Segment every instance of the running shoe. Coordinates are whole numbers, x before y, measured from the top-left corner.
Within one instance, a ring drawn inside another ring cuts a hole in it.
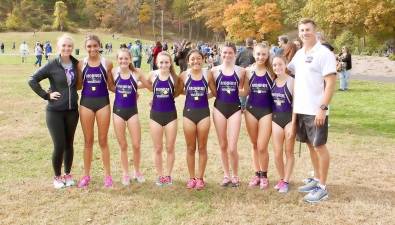
[[[229,177],[225,176],[224,177],[220,185],[224,187],[226,187],[230,184],[232,183]]]
[[[91,179],[90,176],[85,176],[79,181],[78,186],[78,188],[83,188],[88,187],[89,184]]]
[[[232,186],[233,187],[239,187],[240,186],[240,182],[239,177],[235,176],[233,176],[231,180]]]
[[[269,181],[268,178],[262,177],[260,179],[260,189],[265,190],[263,189],[267,189],[269,185]]]
[[[172,185],[173,184],[172,181],[172,177],[170,176],[166,176],[164,177],[165,181],[165,184],[168,185]]]
[[[301,181],[305,184],[307,184],[314,180],[314,178],[313,177],[309,177],[304,179]]]
[[[279,193],[287,193],[289,189],[289,184],[286,182],[282,182],[278,190]]]
[[[63,177],[61,176],[55,176],[53,182],[54,188],[56,189],[60,189],[66,187],[64,181]]]
[[[157,186],[161,186],[165,185],[165,177],[161,176],[159,176],[156,181],[155,183]]]
[[[279,190],[282,184],[283,183],[285,182],[281,179],[282,180],[277,181],[279,182],[274,186],[274,189]]]
[[[104,179],[104,186],[107,188],[112,188],[113,186],[113,181],[111,176],[106,176]]]
[[[129,176],[128,175],[124,175],[122,178],[121,183],[125,186],[129,186],[131,182],[131,180]]]
[[[71,174],[65,174],[63,177],[65,181],[65,185],[66,187],[70,187],[75,185],[75,182]]]
[[[203,179],[197,178],[196,181],[195,189],[200,190],[204,189],[205,185],[205,183]]]
[[[254,187],[259,186],[260,182],[260,178],[258,176],[254,176],[250,181],[248,186],[250,187]]]
[[[187,182],[186,186],[188,189],[192,189],[195,188],[197,182],[195,178],[190,178]]]
[[[318,182],[317,181],[313,179],[312,181],[304,185],[299,187],[298,190],[298,191],[303,193],[307,193],[315,189],[315,188],[318,184]]]
[[[308,202],[309,203],[317,203],[325,200],[329,198],[328,191],[326,189],[322,189],[322,188],[318,186],[314,186],[316,187],[309,193],[304,197],[304,201]]]
[[[140,172],[134,172],[133,176],[133,180],[134,179],[139,183],[144,183],[145,181],[145,179],[142,173]]]

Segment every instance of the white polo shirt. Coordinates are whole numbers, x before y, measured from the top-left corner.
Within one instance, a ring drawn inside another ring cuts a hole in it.
[[[312,49],[307,52],[304,47],[297,52],[287,67],[291,71],[295,73],[294,92],[294,98],[293,109],[294,113],[310,115],[316,115],[322,103],[322,99],[324,95],[324,77],[331,74],[336,74],[336,59],[333,53],[319,42],[317,42]]]

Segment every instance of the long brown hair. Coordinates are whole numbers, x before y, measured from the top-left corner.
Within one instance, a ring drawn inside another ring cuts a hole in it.
[[[126,48],[120,48],[117,53],[116,56],[117,60],[118,58],[120,53],[127,53],[131,61],[129,64],[129,68],[132,72],[136,72],[137,71],[132,62],[132,55],[130,51]]]
[[[285,47],[284,50],[284,55],[287,61],[287,65],[290,62],[296,53],[297,49],[296,45],[292,42],[288,42]]]
[[[270,50],[268,46],[261,43],[258,43],[254,48],[254,53],[258,47],[259,48],[266,49],[268,54],[268,56],[264,64],[266,68],[267,72],[268,71],[271,78],[274,79],[276,76],[273,70],[270,58]]]
[[[175,71],[175,69],[173,61],[171,56],[168,52],[164,51],[161,51],[158,55],[157,57],[162,56],[167,56],[169,58],[170,62],[170,73],[173,79],[175,85],[177,82],[178,77]]]

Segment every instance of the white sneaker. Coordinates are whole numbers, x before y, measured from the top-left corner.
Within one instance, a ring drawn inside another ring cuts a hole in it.
[[[124,175],[122,178],[121,183],[125,186],[129,186],[130,184],[130,177],[128,175]]]
[[[66,187],[70,187],[75,185],[75,182],[71,174],[65,174],[63,178],[64,178],[65,184]]]
[[[140,172],[134,172],[133,176],[133,180],[134,179],[139,183],[144,183],[145,181],[145,179],[142,173]]]
[[[55,176],[53,182],[54,188],[56,189],[60,189],[65,187],[65,184],[63,178],[60,176]]]

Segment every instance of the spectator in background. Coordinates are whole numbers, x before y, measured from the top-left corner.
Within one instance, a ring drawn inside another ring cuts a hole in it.
[[[132,57],[133,64],[135,68],[141,68],[142,54],[142,48],[139,40],[136,40],[135,43],[135,45],[132,45],[131,49]]]
[[[12,50],[15,50],[16,48],[16,43],[14,42],[13,41]]]
[[[286,35],[282,35],[278,37],[278,41],[279,47],[277,51],[276,53],[275,51],[275,55],[278,56],[284,55],[284,51],[286,47],[286,46],[288,43],[288,37]]]
[[[168,46],[167,42],[164,42],[162,49],[162,51],[167,51],[168,50]]]
[[[52,53],[52,47],[49,41],[48,40],[44,46],[45,54],[45,58],[47,61]]]
[[[155,46],[152,51],[152,64],[153,70],[157,70],[158,68],[156,62],[157,57],[158,55],[162,50],[162,45],[160,41],[157,41]]]
[[[20,46],[19,48],[20,56],[21,54],[22,63],[26,62],[27,61],[27,57],[29,54],[29,48],[26,42],[24,41],[23,41]]]
[[[350,74],[350,70],[352,69],[352,65],[351,54],[349,50],[345,45],[344,47],[343,45],[342,50],[338,57],[338,63],[340,63],[340,91],[347,91],[348,89],[349,80]]]
[[[4,54],[5,50],[5,46],[3,42],[0,44],[1,53]]]
[[[180,68],[180,72],[186,71],[188,66],[187,64],[186,57],[191,49],[190,44],[191,46],[191,42],[189,41],[183,40],[180,46],[177,47],[177,51],[175,57],[175,62]]]
[[[244,68],[246,68],[251,65],[255,62],[255,59],[253,53],[254,50],[253,49],[254,43],[252,38],[247,38],[245,41],[246,47],[237,54],[236,61],[235,65],[240,66]],[[243,112],[246,106],[246,101],[248,96],[239,96],[240,100],[242,112]]]
[[[34,52],[35,50],[36,61],[34,65],[37,66],[37,64],[40,68],[41,67],[42,59],[43,52],[43,48],[41,46],[40,42],[37,42],[35,48]]]
[[[295,54],[297,50],[298,50],[296,45],[294,43],[290,42],[285,45],[283,55],[287,61],[286,63],[288,64],[291,61]]]
[[[301,49],[302,47],[302,43],[297,39],[296,38],[293,42],[296,46],[297,50]]]

